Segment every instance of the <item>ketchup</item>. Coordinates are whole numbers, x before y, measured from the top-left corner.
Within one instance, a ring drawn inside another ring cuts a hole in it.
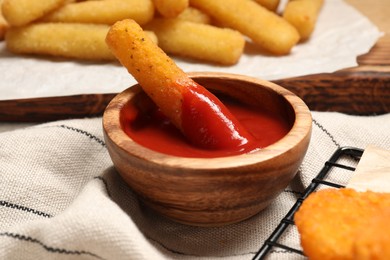
[[[183,132],[191,143],[206,149],[235,149],[240,150],[245,149],[246,146],[251,146],[254,138],[237,120],[223,104],[221,101],[203,87],[194,82],[193,84],[187,87],[185,92],[183,93],[182,108],[182,113],[181,115]]]
[[[171,155],[183,157],[208,158],[221,157],[248,153],[265,147],[277,141],[287,134],[292,127],[292,123],[287,121],[280,116],[265,109],[251,107],[241,103],[228,97],[221,96],[213,97],[216,107],[212,104],[198,105],[195,110],[191,104],[194,102],[208,102],[203,100],[202,91],[196,88],[192,93],[189,92],[184,94],[183,107],[183,127],[192,135],[196,138],[200,138],[204,144],[211,144],[212,148],[198,146],[190,142],[188,137],[184,136],[161,112],[147,96],[142,92],[134,98],[135,102],[128,103],[121,111],[121,121],[124,131],[137,143],[155,151]],[[230,123],[240,127],[237,134],[237,128],[232,128],[220,127],[226,122],[224,117],[219,114],[217,109],[221,109],[222,114],[231,116]],[[203,112],[209,110],[211,105],[218,112],[210,114]],[[215,134],[219,135],[217,140],[208,137]]]

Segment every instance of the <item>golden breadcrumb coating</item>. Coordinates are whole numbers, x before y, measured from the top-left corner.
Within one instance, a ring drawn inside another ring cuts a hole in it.
[[[365,192],[358,192],[352,189],[343,188],[345,189],[325,189],[311,194],[303,203],[295,215],[294,220],[300,234],[302,246],[305,254],[311,259],[390,259],[389,240],[390,227],[385,220],[390,219],[390,193],[377,193],[369,191]],[[365,258],[362,256],[380,256],[380,258]]]

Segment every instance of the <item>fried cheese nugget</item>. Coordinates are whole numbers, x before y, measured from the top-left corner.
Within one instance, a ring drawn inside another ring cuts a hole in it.
[[[308,39],[314,30],[316,23],[318,15],[323,4],[323,0],[290,0],[287,4],[283,12],[283,17],[297,29],[300,35],[302,42]]]
[[[301,239],[301,244],[305,254],[311,259],[357,259],[357,254],[362,254],[355,249],[358,244],[362,245],[367,244],[367,247],[358,249],[364,252],[374,250],[369,245],[378,242],[381,236],[374,236],[366,237],[364,241],[359,242],[358,238],[370,233],[366,230],[371,228],[372,223],[377,216],[382,215],[385,210],[390,208],[390,194],[384,193],[377,193],[369,191],[365,192],[358,192],[352,189],[345,189],[325,189],[311,194],[303,203],[294,216],[294,220],[299,232]],[[386,236],[390,231],[387,225],[381,228],[376,228],[377,231],[384,232]]]
[[[66,0],[47,0],[43,1],[31,0],[4,0],[2,7],[2,11],[4,16],[8,23],[12,26],[20,26],[25,25],[31,22],[36,20],[54,10],[62,5]]]
[[[356,239],[353,250],[353,255],[355,260],[362,260],[373,259],[377,260],[382,259],[390,259],[390,228],[388,228],[389,224],[390,216],[390,208],[385,208],[381,213],[371,218],[368,228],[366,227],[360,229],[359,235]]]
[[[245,43],[244,37],[237,31],[226,28],[220,28],[205,24],[191,22],[176,18],[172,19],[163,19],[155,18],[152,22],[145,25],[145,29],[155,32],[157,36],[160,48],[162,48],[167,53],[221,64],[226,65],[232,65],[237,63],[244,49]]]
[[[105,0],[103,1],[86,1],[70,3],[44,17],[41,21],[46,22],[56,22],[79,23],[89,23],[106,24],[111,25],[120,20],[130,18],[141,24],[145,24],[153,18],[154,14],[154,7],[151,0]]]
[[[271,11],[251,0],[215,0],[211,1],[207,0],[190,0],[190,5],[198,8],[217,20],[218,23],[236,30],[249,37],[255,43],[271,53],[278,55],[288,54],[292,48],[299,40],[299,34],[296,29],[283,18]]]

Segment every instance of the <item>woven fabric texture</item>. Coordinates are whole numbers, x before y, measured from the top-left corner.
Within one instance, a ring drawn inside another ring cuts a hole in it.
[[[372,144],[385,149],[390,149],[390,114],[370,117],[353,116],[337,113],[313,112],[313,128],[311,142],[306,156],[295,179],[270,206],[256,216],[239,223],[217,228],[194,227],[176,223],[158,215],[143,205],[114,169],[103,139],[101,118],[58,121],[0,133],[0,259],[251,259],[312,179],[337,148],[345,146],[352,146],[364,149],[367,145]],[[301,259],[301,257],[284,250],[272,250],[268,259]],[[289,232],[282,239],[299,248],[299,237],[297,233]],[[348,177],[338,176],[340,182],[348,183]]]

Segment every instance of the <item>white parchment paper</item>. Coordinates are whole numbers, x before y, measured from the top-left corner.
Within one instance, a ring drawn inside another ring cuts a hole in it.
[[[364,152],[358,164],[354,173],[347,186],[347,188],[351,188],[360,191],[365,191],[370,190],[376,192],[381,192],[390,193],[390,150],[386,150],[372,145],[368,145],[364,150]]]
[[[316,29],[309,41],[295,46],[290,55],[279,57],[267,56],[256,51],[253,45],[247,44],[245,51],[238,64],[229,67],[213,65],[175,58],[178,65],[186,72],[197,71],[217,71],[240,74],[270,80],[327,72],[333,72],[337,70],[357,65],[356,58],[360,55],[368,52],[381,35],[380,31],[364,16],[355,9],[341,0],[326,0],[317,22]],[[0,42],[0,100],[39,97],[58,96],[94,93],[113,93],[122,91],[136,82],[118,62],[102,63],[43,58],[35,56],[17,56],[8,52],[5,47],[5,42]]]

